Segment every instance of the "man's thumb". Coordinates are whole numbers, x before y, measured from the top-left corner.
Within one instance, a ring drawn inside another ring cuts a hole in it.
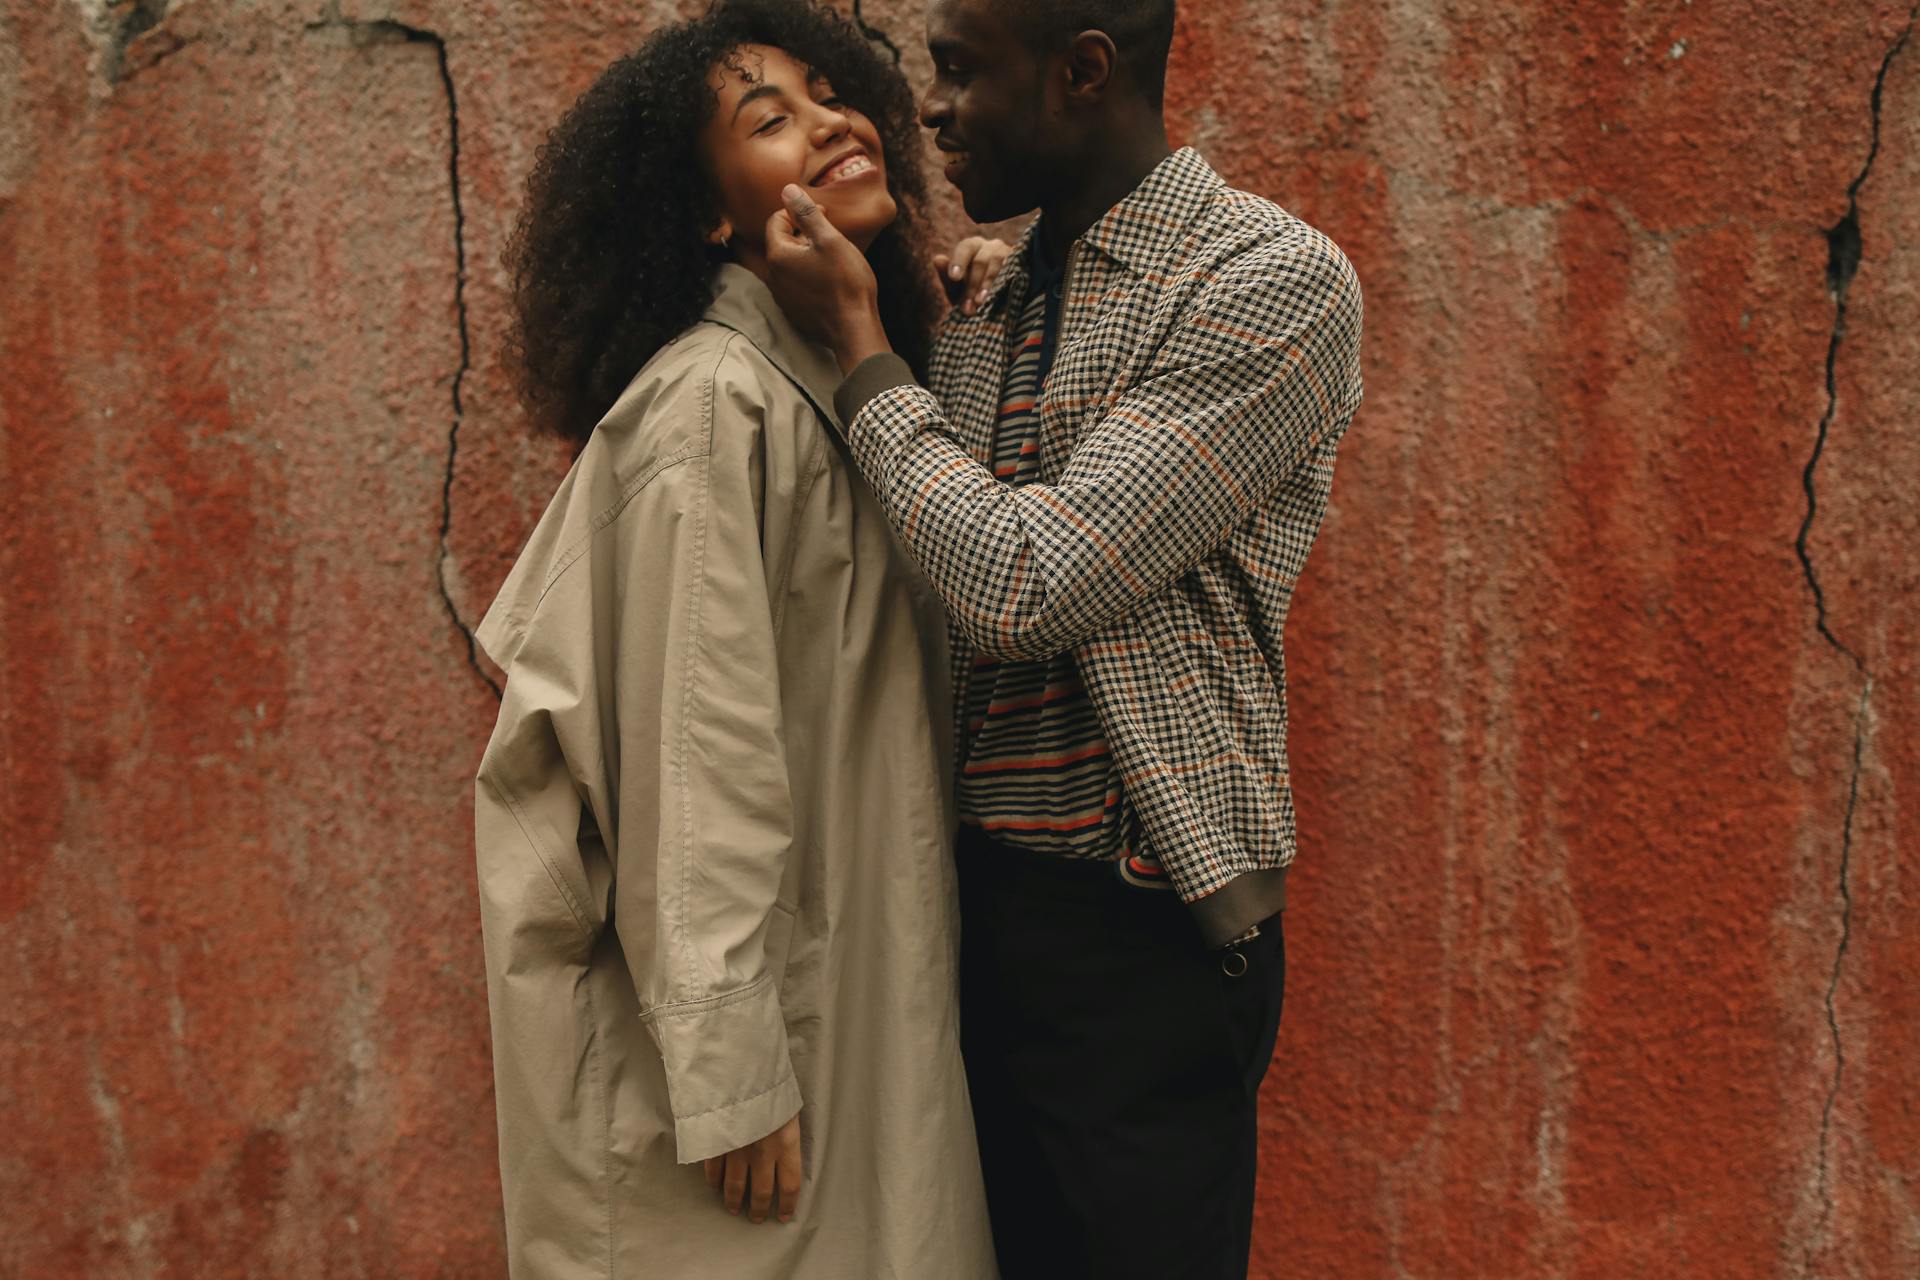
[[[818,206],[799,185],[790,183],[785,186],[782,193],[784,206],[802,232],[810,236],[816,235],[830,226]]]

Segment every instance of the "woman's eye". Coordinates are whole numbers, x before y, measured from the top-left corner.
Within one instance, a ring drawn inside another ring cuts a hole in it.
[[[786,117],[781,115],[775,115],[769,117],[758,125],[752,132],[756,135],[768,133],[785,121]]]

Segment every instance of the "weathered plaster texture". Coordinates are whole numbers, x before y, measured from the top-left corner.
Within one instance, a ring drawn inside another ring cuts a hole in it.
[[[1343,452],[1333,508],[1290,629],[1302,854],[1292,895],[1288,1016],[1267,1093],[1256,1276],[1911,1277],[1920,1273],[1920,314],[1920,41],[1903,3],[1185,0],[1169,100],[1173,127],[1231,178],[1323,226],[1351,252],[1368,290],[1367,403]],[[471,866],[468,783],[495,701],[466,640],[563,464],[525,435],[499,355],[507,317],[500,254],[541,131],[605,63],[686,4],[478,0],[0,0],[0,1117],[0,1276],[481,1276],[501,1273],[485,1007]],[[919,0],[867,0],[920,78]]]

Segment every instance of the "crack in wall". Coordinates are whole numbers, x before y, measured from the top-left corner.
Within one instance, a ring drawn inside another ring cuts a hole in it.
[[[864,15],[862,7],[862,0],[852,0],[851,17],[856,26],[867,39],[885,48],[897,67],[902,64],[902,51],[884,31],[869,24]]]
[[[459,341],[459,359],[451,385],[452,417],[448,431],[434,569],[436,588],[447,616],[464,638],[468,665],[499,701],[504,691],[480,663],[475,628],[464,619],[453,597],[448,580],[448,567],[452,557],[449,541],[453,519],[453,494],[459,445],[459,434],[464,421],[463,383],[471,367],[472,347],[466,294],[467,268],[464,209],[460,176],[460,131],[457,92],[451,72],[446,41],[439,33],[389,19],[369,20],[342,20],[335,5],[329,5],[326,18],[306,25],[311,29],[341,25],[398,42],[431,44],[447,101],[449,140],[448,168],[454,227],[455,280],[454,303]]]
[[[1843,1084],[1846,1059],[1837,1006],[1839,988],[1852,937],[1853,899],[1851,880],[1852,843],[1875,678],[1860,654],[1840,639],[1831,627],[1826,600],[1808,544],[1818,509],[1816,476],[1838,409],[1837,364],[1846,332],[1849,290],[1862,262],[1864,243],[1859,210],[1859,194],[1871,174],[1880,149],[1884,89],[1891,67],[1908,43],[1920,18],[1920,4],[1915,4],[1903,29],[1882,58],[1870,97],[1870,147],[1862,167],[1847,189],[1847,212],[1826,232],[1829,248],[1827,280],[1835,311],[1825,365],[1826,403],[1802,477],[1807,509],[1795,541],[1795,551],[1816,608],[1816,630],[1831,649],[1845,657],[1863,680],[1853,719],[1853,740],[1836,884],[1840,905],[1840,930],[1823,1004],[1835,1062],[1823,1106],[1818,1144],[1816,1189],[1821,1209],[1802,1261],[1806,1274],[1813,1275],[1816,1256],[1826,1240],[1836,1209],[1831,1178],[1831,1155],[1835,1112]]]
[[[448,106],[449,148],[449,180],[454,220],[456,269],[454,299],[460,346],[460,359],[451,387],[453,417],[449,429],[435,567],[436,585],[448,616],[465,640],[468,664],[498,700],[504,695],[501,687],[481,665],[474,629],[461,615],[448,586],[447,574],[451,553],[449,539],[453,518],[452,497],[459,443],[459,432],[464,420],[463,385],[471,366],[471,340],[466,294],[467,272],[464,213],[459,169],[460,135],[456,87],[451,73],[447,46],[440,34],[395,23],[409,41],[430,43],[434,48]]]
[[[120,81],[128,47],[140,36],[157,27],[166,14],[170,0],[111,0],[108,8],[110,23],[106,48],[102,52],[101,69],[106,80],[111,84]]]

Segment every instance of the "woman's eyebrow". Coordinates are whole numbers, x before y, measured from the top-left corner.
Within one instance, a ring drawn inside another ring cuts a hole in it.
[[[730,123],[736,121],[741,112],[751,103],[769,97],[779,96],[784,92],[779,86],[769,83],[762,83],[745,93],[737,104]]]

